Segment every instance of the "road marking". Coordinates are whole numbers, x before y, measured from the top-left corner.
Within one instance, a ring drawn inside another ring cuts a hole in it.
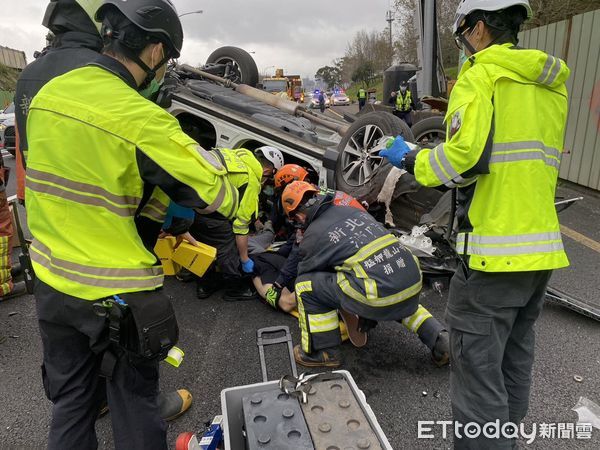
[[[335,111],[331,109],[331,108],[330,106],[329,112],[330,112],[340,117],[341,118],[343,118],[343,115],[341,115]]]
[[[600,243],[564,225],[561,225],[560,228],[562,233],[570,238],[595,251],[600,253]]]

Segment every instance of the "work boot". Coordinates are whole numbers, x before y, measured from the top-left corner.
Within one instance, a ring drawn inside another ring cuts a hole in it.
[[[234,286],[224,291],[223,300],[228,302],[241,301],[253,300],[258,299],[257,291],[249,283],[245,281],[240,282],[236,282]]]
[[[437,366],[441,367],[449,363],[449,334],[446,330],[442,330],[439,334],[437,338],[436,342],[432,350],[432,359]]]
[[[193,281],[196,277],[197,276],[190,271],[184,268],[182,268],[175,274],[175,278],[180,281],[185,282],[189,282]]]
[[[166,421],[171,421],[177,418],[190,408],[193,398],[190,392],[185,389],[179,389],[179,390],[166,393],[160,393],[158,397],[158,404],[161,417]]]
[[[211,296],[219,290],[218,284],[211,278],[201,278],[197,280],[196,293],[198,299],[205,299]]]
[[[336,368],[341,365],[341,356],[338,348],[328,348],[319,350],[309,354],[304,352],[300,345],[296,345],[294,348],[294,358],[297,363],[306,367],[325,367]]]
[[[166,421],[171,421],[177,418],[190,408],[193,398],[190,392],[185,389],[179,389],[179,390],[167,393],[159,393],[157,400],[158,402],[160,417]],[[108,413],[109,409],[106,399],[99,410],[98,418],[99,418]]]
[[[27,294],[26,285],[24,281],[19,281],[15,283],[14,282],[12,290],[6,294],[2,296],[0,296],[0,301],[8,300],[8,299],[19,296]]]

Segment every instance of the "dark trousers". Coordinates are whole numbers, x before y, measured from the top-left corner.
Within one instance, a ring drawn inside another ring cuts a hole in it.
[[[528,408],[535,340],[534,325],[542,309],[547,285],[552,271],[504,273],[488,273],[470,270],[466,273],[460,266],[451,280],[446,318],[450,331],[450,349],[451,361],[450,392],[454,420],[463,423],[474,422],[481,425],[498,419],[500,423],[511,422],[518,424],[526,415]],[[496,449],[513,448],[514,441],[505,439],[486,439],[482,436],[478,439],[455,438],[455,449]]]
[[[406,112],[403,112],[398,110],[394,110],[394,115],[395,115],[405,122],[409,127],[412,127],[412,120],[411,113],[410,111]]]
[[[346,311],[374,321],[397,321],[409,330],[417,334],[423,343],[432,349],[440,332],[444,329],[443,325],[436,319],[422,306],[418,304],[419,294],[398,304],[387,307],[373,307],[367,306],[346,295],[337,284],[337,272],[313,272],[299,276],[296,280],[295,290],[298,303],[299,321],[301,332],[303,350],[307,353],[318,350],[338,346],[342,341],[339,326],[337,309],[342,309]]]
[[[362,110],[366,103],[366,99],[359,99],[358,102],[359,107],[359,111]]]
[[[225,279],[239,279],[243,276],[240,270],[240,261],[232,225],[226,218],[196,214],[194,222],[189,231],[194,238],[217,249],[217,254],[216,265]]]
[[[96,315],[92,306],[93,302],[66,295],[37,280],[34,292],[43,347],[42,375],[45,392],[53,407],[48,442],[48,449],[96,449],[98,445],[95,430],[95,424],[102,401],[107,397],[113,427],[114,447],[118,449],[167,449],[166,436],[166,423],[160,417],[157,401],[159,375],[158,362],[129,357],[123,352],[117,352],[119,356],[111,381],[99,376],[100,366],[105,350],[109,347],[108,328],[105,319]]]

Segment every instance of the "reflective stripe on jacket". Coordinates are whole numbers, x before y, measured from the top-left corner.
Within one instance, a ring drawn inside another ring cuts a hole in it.
[[[396,97],[396,110],[403,112],[410,112],[412,105],[412,96],[411,91],[407,89],[404,96],[401,91],[398,91]]]
[[[167,195],[181,206],[234,215],[236,210],[232,193],[235,189],[227,182],[223,165],[182,131],[176,119],[158,106],[143,98],[136,90],[133,78],[119,62],[102,55],[94,65],[74,70],[47,83],[36,96],[31,105],[27,126],[29,149],[26,187],[28,224],[34,238],[31,248],[31,255],[36,275],[43,281],[58,290],[72,296],[92,300],[119,293],[154,289],[162,285],[162,271],[155,256],[145,248],[136,228],[135,217],[140,213],[157,221],[162,218]],[[140,204],[149,186],[153,193],[141,209]]]
[[[433,149],[424,149],[417,154],[415,169],[416,180],[426,186],[461,187],[458,198],[466,215],[461,217],[457,248],[458,253],[470,255],[470,267],[477,270],[495,272],[546,270],[568,266],[568,262],[562,243],[554,198],[566,124],[568,99],[565,84],[570,71],[564,62],[541,51],[519,49],[506,44],[492,46],[479,52],[463,66],[451,95],[446,119],[447,127],[447,140]]]
[[[232,227],[234,234],[243,235],[248,234],[250,225],[256,218],[258,214],[259,201],[259,196],[261,189],[262,167],[260,163],[252,153],[252,152],[246,149],[224,149],[213,150],[225,167],[227,172],[227,177],[231,184],[235,189],[234,195],[239,196],[237,212],[234,216]]]
[[[422,287],[422,278],[417,259],[391,234],[366,211],[353,207],[331,205],[312,221],[304,234],[300,247],[301,262],[298,267],[298,275],[320,271],[337,271],[337,284],[349,298],[372,308],[384,308],[393,307],[418,294]]]

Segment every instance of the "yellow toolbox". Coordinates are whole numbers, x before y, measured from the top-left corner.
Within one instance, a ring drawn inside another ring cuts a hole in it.
[[[185,241],[184,240],[175,250],[172,256],[173,261],[195,274],[202,277],[212,263],[216,258],[217,248],[199,242],[197,246],[192,245]]]
[[[163,268],[164,275],[175,275],[179,271],[180,267],[178,264],[171,259],[174,251],[174,247],[176,243],[176,238],[172,236],[168,236],[163,238],[159,238],[154,248],[154,251],[161,263]]]

